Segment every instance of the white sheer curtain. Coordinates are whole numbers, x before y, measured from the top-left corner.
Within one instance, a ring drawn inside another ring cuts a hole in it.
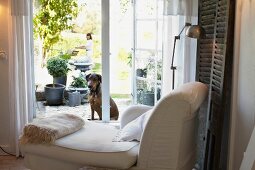
[[[27,123],[33,119],[35,99],[34,82],[33,55],[33,40],[32,17],[32,0],[12,0],[10,4],[11,6],[11,17],[10,42],[9,46],[10,48],[9,70],[10,72],[10,105],[12,125],[11,131],[12,131],[11,141],[13,141],[13,148],[15,148],[16,156],[20,155],[19,154],[18,140],[24,126]]]
[[[172,70],[170,70],[170,66],[173,49],[174,41],[174,36],[178,35],[182,28],[187,21],[193,25],[197,24],[198,14],[198,0],[164,0],[164,26],[163,61],[163,67],[162,90],[162,95],[167,94],[172,88]],[[185,37],[185,32],[183,32],[181,36],[180,40],[177,40],[174,60],[174,64],[177,68],[175,75],[175,88],[182,84],[186,82],[195,81],[196,57],[196,50],[197,44],[196,40],[191,38]]]

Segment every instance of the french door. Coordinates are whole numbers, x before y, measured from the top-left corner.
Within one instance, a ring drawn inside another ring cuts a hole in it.
[[[133,34],[133,47],[132,51],[133,55],[132,61],[133,67],[133,85],[132,92],[133,100],[135,104],[142,104],[149,105],[153,106],[160,98],[161,90],[162,68],[162,46],[163,18],[163,0],[133,0],[133,19],[134,23]]]

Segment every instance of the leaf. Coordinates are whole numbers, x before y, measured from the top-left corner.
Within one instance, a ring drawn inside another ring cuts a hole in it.
[[[40,8],[33,19],[34,25],[34,33],[35,35],[40,37],[43,41],[43,47],[45,50],[49,50],[54,44],[58,42],[60,38],[61,32],[67,29],[71,29],[72,25],[70,24],[72,19],[77,17],[78,11],[78,7],[77,0],[40,0]]]

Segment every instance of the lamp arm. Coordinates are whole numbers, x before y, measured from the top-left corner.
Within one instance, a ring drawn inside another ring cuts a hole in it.
[[[191,23],[186,22],[185,24],[178,35],[176,36],[175,36],[174,40],[174,44],[172,57],[171,68],[172,70],[174,60],[174,56],[176,43],[177,42],[175,41],[180,39],[180,36],[186,27],[191,26]]]
[[[172,89],[174,89],[175,74],[176,66],[173,66],[174,60],[174,56],[176,44],[176,41],[180,39],[180,36],[181,34],[187,26],[191,26],[191,24],[189,23],[185,23],[185,24],[178,35],[174,37],[174,43],[172,57],[171,66],[170,70],[171,69],[173,74],[172,77]]]
[[[178,35],[178,37],[180,37],[180,36],[186,27],[186,24],[182,29]],[[179,38],[179,39],[180,39],[181,38]]]
[[[175,36],[174,41],[174,43],[172,55],[171,68],[173,71],[173,67],[174,57],[176,44],[176,40],[179,39],[179,36]]]
[[[176,44],[176,40],[181,38],[179,37],[181,36],[175,36],[173,49],[172,58],[171,65],[170,69],[172,70],[172,91],[174,88],[175,74],[176,66],[173,66],[174,58],[175,48]]]

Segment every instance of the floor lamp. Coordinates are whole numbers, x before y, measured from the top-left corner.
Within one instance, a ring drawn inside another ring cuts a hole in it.
[[[176,44],[176,40],[180,40],[180,36],[186,27],[188,27],[186,31],[186,36],[192,38],[199,39],[205,36],[205,31],[201,26],[197,25],[191,25],[191,23],[185,23],[185,24],[178,35],[174,37],[174,43],[172,56],[171,67],[170,67],[172,71],[172,89],[174,89],[175,79],[175,71],[177,68],[177,67],[173,65],[174,61],[175,48]]]

